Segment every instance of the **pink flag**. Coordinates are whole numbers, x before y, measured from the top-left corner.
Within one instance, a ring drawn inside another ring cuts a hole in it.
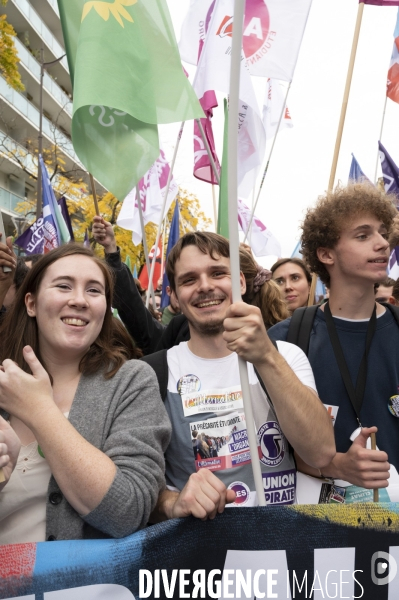
[[[151,222],[158,223],[160,219],[170,168],[162,149],[160,156],[139,182],[137,188],[138,194],[135,187],[128,195],[123,203],[117,222],[119,226],[133,232],[132,239],[134,244],[137,245],[141,242],[143,233],[141,227],[138,206],[138,199],[140,200],[143,214],[144,224]],[[178,192],[178,186],[172,177],[165,209],[166,214]]]
[[[281,255],[281,247],[278,241],[266,226],[254,215],[252,221],[250,233],[248,237],[248,240],[254,253],[257,257],[270,255],[280,257]],[[250,221],[251,211],[240,198],[238,201],[238,220],[241,231],[246,232]]]
[[[399,10],[396,24],[394,32],[394,40],[392,56],[391,57],[387,80],[387,96],[392,100],[399,103]]]
[[[359,0],[359,3],[362,3],[370,5],[385,6],[399,6],[399,0]]]
[[[195,177],[203,181],[214,184],[218,184],[200,131],[196,121],[194,121],[194,169],[193,173]],[[206,118],[200,120],[217,170],[220,176],[220,164],[216,152],[211,119],[213,115],[213,108],[218,106],[215,92],[209,89],[200,99],[200,103],[205,113]]]

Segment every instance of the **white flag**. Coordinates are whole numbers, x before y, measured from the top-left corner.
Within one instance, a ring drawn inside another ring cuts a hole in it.
[[[197,94],[198,98],[202,98],[208,90],[217,90],[228,95],[230,87],[231,37],[234,0],[216,0],[215,7],[209,20],[209,24],[206,36],[193,86]],[[266,136],[259,109],[249,73],[243,59],[241,65],[240,92],[239,96],[240,100],[238,119],[238,189],[240,196],[246,197],[251,193],[257,173],[264,157],[266,141]]]
[[[270,255],[274,256],[281,257],[281,247],[279,242],[265,225],[254,215],[251,226],[250,235],[248,236],[252,250],[257,257]],[[238,201],[238,220],[241,231],[246,233],[250,221],[251,211],[240,198]]]
[[[142,206],[144,225],[150,222],[158,224],[160,219],[163,202],[166,191],[166,185],[170,170],[169,165],[162,150],[157,160],[138,183],[139,197]],[[133,231],[132,239],[135,246],[141,243],[143,234],[141,227],[137,201],[136,188],[134,188],[125,199],[118,217],[117,224],[122,228]],[[165,210],[166,214],[178,192],[178,186],[172,177],[169,189]]]
[[[266,132],[266,139],[274,138],[283,108],[285,100],[280,83],[276,80],[268,79],[266,83],[266,91],[263,108],[263,121]],[[286,128],[293,128],[293,123],[287,106],[285,106],[284,114],[280,125],[279,132]]]
[[[249,69],[251,74],[288,81],[292,80],[312,0],[246,0],[243,36],[243,48]],[[189,11],[183,24],[179,46],[182,59],[192,64],[197,64],[199,39],[204,39],[210,19],[209,13],[212,8],[213,0],[191,0]],[[233,11],[226,15],[225,26],[232,28],[228,21],[233,15]]]

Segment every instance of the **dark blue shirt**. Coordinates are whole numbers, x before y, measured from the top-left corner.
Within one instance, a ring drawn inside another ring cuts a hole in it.
[[[388,453],[389,460],[399,471],[399,418],[394,417],[388,410],[388,401],[391,396],[399,394],[399,328],[391,312],[387,310],[385,314],[378,318],[376,330],[369,353],[366,387],[361,413],[361,422],[363,427],[378,426],[377,446]],[[311,333],[308,357],[314,373],[318,393],[323,403],[339,407],[335,424],[335,438],[338,452],[346,452],[351,445],[350,436],[358,426],[356,415],[345,388],[328,334],[323,310],[318,309]],[[354,387],[365,348],[368,322],[352,322],[334,318],[335,324]],[[290,318],[268,329],[269,337],[274,340],[287,340]]]

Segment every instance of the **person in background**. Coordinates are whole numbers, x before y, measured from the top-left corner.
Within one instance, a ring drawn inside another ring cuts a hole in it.
[[[169,297],[169,304],[163,309],[161,323],[166,326],[167,326],[174,317],[180,314],[180,309],[171,296],[171,291],[170,286],[166,286],[166,292]]]
[[[392,296],[392,292],[395,282],[396,281],[389,277],[387,277],[381,282],[375,284],[375,301],[381,303],[388,302],[390,297]]]
[[[241,245],[239,254],[240,256],[240,268],[244,275],[246,283],[246,290],[242,298],[244,302],[258,307],[261,311],[264,324],[267,329],[289,317],[287,306],[281,295],[279,287],[272,279],[272,272],[259,266],[254,259],[249,248],[249,251]]]
[[[394,284],[393,286],[392,293],[389,299],[389,303],[394,305],[399,306],[399,278]]]
[[[307,306],[308,304],[310,289],[312,280],[312,276],[304,261],[298,258],[281,258],[271,268],[273,279],[279,287],[285,301],[286,301],[289,312],[292,314],[297,308]]]
[[[5,469],[6,481],[0,485],[0,544],[126,536],[145,526],[164,484],[164,452],[170,440],[170,423],[160,396],[154,372],[141,361],[128,359],[137,357],[123,327],[112,315],[111,306],[113,287],[112,275],[104,262],[95,256],[92,251],[77,244],[67,244],[44,255],[28,273],[0,329],[0,441],[0,463]],[[21,442],[19,458],[17,448]]]

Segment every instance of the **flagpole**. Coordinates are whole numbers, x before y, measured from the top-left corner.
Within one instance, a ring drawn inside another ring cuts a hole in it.
[[[359,37],[364,7],[364,2],[359,3],[356,23],[348,69],[346,83],[344,93],[339,124],[337,134],[329,182],[328,187],[328,191],[331,192],[333,188],[334,184],[337,166],[341,143],[349,97],[350,90]]]
[[[212,182],[212,191],[213,205],[214,215],[214,219],[215,233],[217,229],[217,206],[216,201],[215,186]]]
[[[228,128],[228,143],[229,147],[228,162],[229,233],[232,289],[233,302],[242,301],[240,287],[239,240],[237,218],[238,211],[237,184],[238,136],[237,118],[239,111],[239,95],[241,55],[245,0],[234,0],[234,20],[232,46],[230,80],[230,94]],[[260,462],[258,458],[258,444],[254,426],[247,365],[246,361],[238,357],[239,368],[244,408],[247,426],[247,433],[252,460],[251,462],[259,506],[266,506]]]
[[[385,118],[387,102],[388,98],[386,94],[383,112],[379,140],[381,142],[383,130]],[[377,183],[377,174],[379,158],[379,149],[378,149],[375,168],[374,180],[375,186]]]
[[[160,218],[156,239],[155,248],[159,248],[158,247],[161,231],[162,223],[164,216],[168,195],[173,174],[173,171],[176,160],[178,150],[184,127],[185,122],[182,122],[177,139],[167,181]],[[151,266],[150,281],[152,282],[153,277],[155,270],[155,260],[153,260]],[[148,309],[149,303],[149,298],[150,294],[149,291],[150,287],[147,291],[146,300],[146,306]]]
[[[94,202],[95,210],[97,216],[100,216],[100,212],[98,203],[97,198],[95,186],[94,181],[94,179],[91,173],[89,173],[89,175],[91,186],[92,194]]]
[[[136,203],[138,207],[139,211],[140,224],[142,232],[142,239],[143,247],[147,269],[147,273],[150,273],[150,266],[148,248],[146,238],[144,222],[142,207],[140,198],[138,196],[137,186],[136,189]],[[152,298],[154,310],[156,307],[155,296],[152,283],[152,279],[149,279],[148,291],[149,290]],[[152,261],[155,262],[155,260]]]
[[[201,122],[200,119],[196,119],[196,122],[200,131],[202,139],[210,161],[215,178],[218,184],[219,186],[220,184],[220,177],[216,167],[216,165],[211,151]]]
[[[282,109],[279,119],[277,127],[266,165],[262,178],[256,200],[253,206],[252,210],[251,215],[247,229],[245,233],[244,242],[245,243],[248,236],[249,231],[250,231],[254,215],[260,196],[261,192],[269,166],[271,158],[274,148],[275,144],[282,120],[286,110],[287,100],[291,85],[291,82],[289,82]]]

